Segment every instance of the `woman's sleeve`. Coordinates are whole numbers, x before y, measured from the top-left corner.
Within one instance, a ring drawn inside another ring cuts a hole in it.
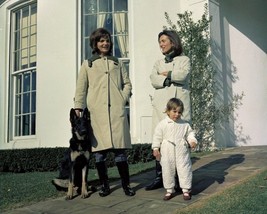
[[[129,101],[129,99],[131,95],[132,85],[126,69],[124,64],[121,61],[120,63],[120,67],[122,79],[122,92],[124,97],[126,101]]]
[[[80,70],[77,81],[75,94],[74,103],[74,108],[83,109],[86,107],[86,100],[88,88],[88,81],[87,72],[88,64],[87,60],[85,60],[82,65],[80,69]]]
[[[152,72],[150,76],[151,85],[156,89],[164,88],[164,81],[166,80],[166,76],[160,75],[159,74],[159,61],[157,61],[154,65],[153,70],[152,68]]]
[[[171,82],[172,82],[184,85],[185,84],[187,84],[190,72],[190,59],[186,56],[179,56],[174,63],[173,69],[171,73]]]

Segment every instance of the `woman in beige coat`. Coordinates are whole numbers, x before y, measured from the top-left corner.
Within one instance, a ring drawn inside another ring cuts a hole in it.
[[[191,111],[190,96],[189,85],[190,63],[190,59],[186,56],[182,55],[183,50],[180,38],[176,32],[172,30],[165,30],[160,32],[158,36],[158,43],[163,55],[165,56],[164,58],[156,61],[153,68],[150,76],[151,84],[155,90],[152,99],[153,114],[152,117],[152,127],[153,133],[156,126],[161,120],[165,118],[165,105],[169,99],[174,97],[181,99],[184,104],[185,111],[183,112],[182,119],[190,123],[191,121]],[[163,187],[162,176],[162,172],[160,163],[156,160],[156,177],[154,181],[146,187],[146,190],[151,190]]]
[[[90,112],[92,130],[93,132],[91,138],[92,150],[95,154],[96,162],[96,166],[102,186],[99,195],[103,197],[110,194],[110,189],[108,179],[106,163],[105,163],[107,152],[112,151],[115,155],[115,161],[122,180],[122,186],[126,195],[131,196],[136,194],[129,184],[129,171],[125,149],[131,148],[131,143],[129,127],[125,106],[129,100],[131,93],[132,86],[126,70],[122,63],[115,57],[111,56],[112,50],[112,43],[110,33],[106,29],[100,28],[94,31],[90,37],[90,45],[92,49],[93,57],[84,61],[81,67],[77,82],[75,97],[75,105],[76,113],[80,116],[80,111],[87,106]]]

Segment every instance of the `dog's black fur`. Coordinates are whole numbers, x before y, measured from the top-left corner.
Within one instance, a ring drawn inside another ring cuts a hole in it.
[[[91,147],[89,139],[90,131],[90,117],[88,109],[86,107],[83,111],[81,117],[78,116],[73,108],[70,111],[70,119],[72,130],[72,137],[70,140],[70,147],[69,145],[70,153],[70,171],[68,191],[66,198],[68,201],[74,197],[73,191],[74,193],[74,186],[81,186],[81,198],[87,198],[89,194],[88,195],[87,185],[88,165],[90,154]],[[76,176],[82,179],[80,180],[75,179],[75,175]]]

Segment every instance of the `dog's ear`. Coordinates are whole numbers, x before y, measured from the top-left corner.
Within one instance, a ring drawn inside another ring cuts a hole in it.
[[[72,108],[71,107],[70,114],[70,122],[73,123],[73,122],[77,117],[75,110]]]
[[[90,118],[90,112],[89,114],[88,108],[85,108],[83,112],[83,117],[89,120]]]

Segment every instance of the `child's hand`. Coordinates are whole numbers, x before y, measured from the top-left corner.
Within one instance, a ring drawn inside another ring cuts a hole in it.
[[[197,146],[196,142],[192,141],[193,142],[189,142],[190,148],[192,148],[192,149],[196,148],[196,144]]]
[[[156,159],[157,160],[159,161],[161,156],[160,151],[158,149],[154,149],[156,150],[153,150],[153,155]]]

